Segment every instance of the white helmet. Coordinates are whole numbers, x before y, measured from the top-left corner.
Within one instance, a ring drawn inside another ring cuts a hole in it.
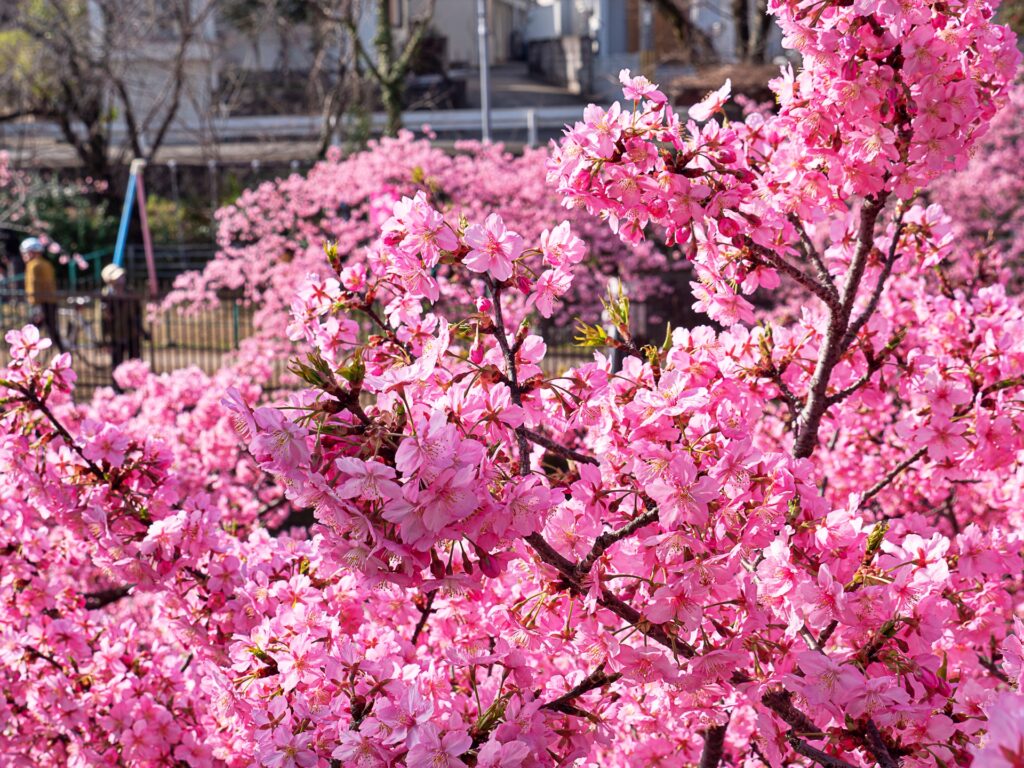
[[[32,252],[40,253],[45,251],[45,247],[41,240],[35,237],[31,237],[22,241],[19,249],[21,253]]]

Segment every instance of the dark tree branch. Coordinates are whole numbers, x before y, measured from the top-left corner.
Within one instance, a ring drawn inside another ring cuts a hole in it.
[[[875,496],[883,490],[889,485],[905,470],[926,454],[927,447],[920,449],[908,458],[896,466],[862,496],[861,501],[862,504]]]
[[[883,366],[886,360],[898,347],[905,335],[905,330],[901,329],[886,345],[877,356],[869,356],[867,370],[857,381],[845,388],[829,396],[827,401],[828,407],[839,404],[868,383],[871,379]]]
[[[899,768],[899,763],[892,756],[873,720],[868,719],[865,730],[865,742],[869,750],[875,758],[881,768]]]
[[[601,587],[599,601],[600,605],[633,626],[644,635],[674,652],[687,658],[691,658],[696,655],[695,649],[683,640],[674,636],[663,625],[652,625],[643,618],[642,614],[606,588]],[[541,561],[555,568],[563,582],[562,587],[576,594],[585,594],[589,591],[578,579],[576,565],[562,556],[540,534],[536,533],[526,537],[527,543],[534,549]]]
[[[577,566],[577,572],[582,575],[588,573],[596,561],[615,543],[631,535],[640,529],[657,521],[659,515],[657,509],[652,509],[639,516],[620,528],[606,532],[598,536],[589,552]]]
[[[621,674],[615,673],[610,675],[604,672],[604,662],[575,686],[564,694],[553,700],[544,704],[543,708],[568,714],[576,715],[582,711],[572,705],[573,701],[591,691],[602,688],[615,682],[621,678]]]
[[[93,610],[97,610],[116,602],[130,594],[132,587],[130,585],[83,594],[86,609]]]
[[[667,648],[688,658],[692,658],[696,653],[692,646],[668,632],[664,626],[651,624],[644,619],[641,613],[606,588],[601,587],[598,603],[636,628],[646,636]],[[494,306],[495,336],[504,358],[510,391],[510,398],[515,405],[522,406],[522,400],[515,355],[508,342],[501,304],[501,289],[489,276],[486,281]],[[543,562],[555,568],[562,578],[563,587],[575,594],[585,594],[589,591],[582,583],[577,565],[563,556],[538,533],[533,533],[524,539]],[[525,477],[531,473],[528,439],[521,425],[516,430],[520,466],[519,473]]]
[[[532,442],[546,448],[554,453],[577,462],[595,465],[599,465],[599,461],[593,457],[562,445],[545,436],[527,428],[523,428],[523,434]]]
[[[812,263],[815,268],[818,279],[822,285],[834,298],[838,302],[839,296],[835,281],[824,262],[820,253],[811,240],[802,221],[794,215],[789,218],[798,233],[804,254]]]
[[[793,450],[795,458],[808,458],[816,448],[821,421],[828,408],[827,391],[832,372],[845,350],[842,341],[849,327],[851,313],[874,241],[874,227],[886,199],[884,195],[880,198],[867,200],[861,210],[857,247],[846,275],[838,306],[829,301],[825,301],[828,313],[827,327],[819,352],[818,360],[810,384],[804,406],[797,420],[797,436]]]
[[[672,27],[683,53],[688,57],[691,63],[700,63],[704,64],[715,61],[717,57],[713,42],[706,32],[691,21],[689,14],[689,3],[684,0],[654,0],[657,9],[665,15]]]
[[[787,738],[793,750],[799,754],[812,760],[825,768],[855,768],[853,765],[839,758],[830,755],[821,750],[814,748],[801,739],[795,733],[790,733]]]
[[[1008,685],[1014,684],[1010,678],[998,665],[995,661],[977,653],[978,661],[982,667],[999,680]]]
[[[800,736],[816,739],[824,738],[825,734],[808,716],[796,708],[792,702],[792,694],[784,689],[766,693],[762,697],[761,702],[774,712]]]
[[[435,588],[426,593],[426,598],[424,604],[419,608],[420,612],[419,618],[410,639],[413,646],[415,646],[421,634],[425,628],[429,617],[432,611],[433,605],[437,591]]]
[[[897,216],[894,234],[891,244],[868,304],[856,319],[852,321],[842,340],[841,346],[847,347],[851,344],[860,330],[873,315],[877,308],[886,283],[891,274],[893,267],[898,255],[898,246],[904,227],[905,208],[901,206]]]
[[[749,240],[748,245],[751,251],[753,261],[757,264],[769,267],[788,276],[820,299],[833,311],[839,312],[839,297],[832,292],[823,284],[781,256]]]
[[[708,729],[703,733],[704,743],[699,764],[699,768],[718,768],[724,755],[724,743],[728,725],[718,725]]]

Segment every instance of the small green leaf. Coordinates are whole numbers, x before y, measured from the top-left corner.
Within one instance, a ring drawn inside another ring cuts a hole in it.
[[[593,347],[607,346],[609,340],[606,332],[604,328],[598,325],[589,325],[581,321],[577,321],[576,330],[576,336],[573,343],[577,346],[594,348]]]
[[[874,527],[868,537],[864,560],[863,563],[869,563],[873,558],[879,549],[889,528],[889,521],[882,521]]]

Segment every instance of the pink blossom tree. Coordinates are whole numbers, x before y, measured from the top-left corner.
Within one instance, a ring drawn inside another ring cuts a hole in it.
[[[1024,86],[1018,84],[1010,91],[1008,104],[993,120],[986,135],[979,141],[962,171],[935,184],[930,192],[932,198],[946,209],[953,219],[957,235],[968,240],[976,258],[986,262],[988,280],[1011,279],[1019,284],[1021,261],[1024,256],[1024,181],[1020,169],[1024,163]],[[1000,268],[1010,269],[1010,274],[999,275]]]
[[[506,222],[525,237],[536,239],[544,229],[552,229],[566,218],[591,245],[587,255],[588,271],[580,275],[570,297],[575,312],[590,319],[597,318],[608,277],[616,276],[629,282],[634,299],[659,295],[665,271],[673,267],[662,250],[646,244],[636,247],[621,242],[590,216],[564,211],[553,188],[545,182],[548,150],[528,148],[516,156],[497,145],[461,142],[450,152],[404,132],[398,137],[371,142],[368,149],[345,156],[334,149],[305,175],[295,174],[245,191],[235,203],[218,211],[218,256],[201,272],[182,275],[168,301],[170,306],[214,301],[220,291],[236,292],[259,306],[256,332],[265,337],[281,337],[298,284],[310,272],[326,276],[339,267],[365,263],[365,252],[375,241],[395,202],[422,190],[436,207],[454,218],[482,219],[498,208]],[[439,269],[444,292],[456,301],[467,299],[460,280],[443,265]],[[324,244],[331,244],[335,262],[330,265],[324,257]]]
[[[551,378],[542,372],[546,346],[530,320],[554,313],[586,266],[587,242],[565,226],[528,234],[498,209],[462,216],[422,190],[391,201],[378,236],[357,264],[332,263],[298,290],[288,333],[310,349],[294,366],[309,387],[272,407],[244,380],[213,407],[229,377],[154,382],[166,403],[114,398],[84,413],[68,401],[74,377],[65,354],[44,365],[36,329],[10,332],[13,364],[4,372],[0,488],[14,510],[2,520],[0,732],[5,752],[26,765],[519,766],[1018,766],[1024,758],[1024,661],[1020,633],[1024,303],[997,284],[986,285],[941,207],[917,203],[917,191],[959,167],[1007,97],[1019,54],[984,0],[826,3],[775,0],[770,7],[804,66],[775,80],[779,114],[720,122],[727,87],[698,105],[685,125],[647,80],[622,75],[633,109],[590,107],[552,159],[548,176],[568,206],[591,210],[630,243],[658,226],[693,264],[697,305],[721,326],[675,330],[661,347],[639,345],[630,334],[628,301],[615,294],[606,303],[617,333],[582,325],[583,342],[618,351]],[[787,280],[804,290],[804,301],[761,316],[745,296]],[[269,532],[259,513],[282,498],[316,520],[312,529]],[[224,439],[231,429],[249,446],[249,459]],[[458,282],[464,300],[451,302],[444,281]]]

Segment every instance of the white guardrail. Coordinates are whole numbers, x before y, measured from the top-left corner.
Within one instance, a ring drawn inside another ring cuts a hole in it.
[[[315,139],[320,135],[323,117],[316,115],[286,115],[282,116],[242,116],[213,119],[204,130],[198,126],[173,126],[163,141],[167,145],[195,143],[201,135],[218,142],[253,140]],[[535,147],[538,143],[539,131],[558,130],[582,118],[583,107],[579,105],[527,108],[498,108],[491,111],[492,131],[525,131],[527,144]],[[479,133],[481,126],[481,112],[474,109],[410,111],[403,113],[402,121],[405,128],[419,132],[426,126],[439,135],[450,133]],[[9,123],[0,129],[0,141],[20,138],[63,139],[57,124],[46,122]],[[386,122],[386,115],[378,112],[372,115],[370,125],[374,132],[382,131]],[[114,124],[111,131],[111,142],[118,145],[126,138],[123,126]],[[356,118],[345,115],[342,126],[356,124]]]

